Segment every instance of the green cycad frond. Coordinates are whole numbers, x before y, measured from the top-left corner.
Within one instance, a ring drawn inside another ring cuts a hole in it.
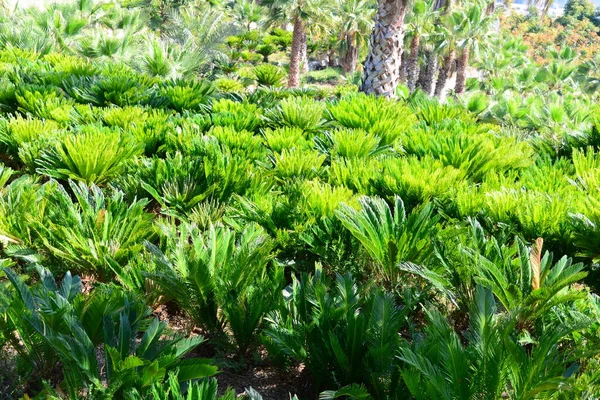
[[[269,271],[267,267],[272,259],[273,243],[257,225],[248,225],[240,234],[223,227],[211,225],[208,232],[200,232],[194,225],[182,224],[178,232],[166,238],[171,250],[164,255],[155,247],[150,247],[156,256],[157,270],[149,275],[160,287],[169,300],[177,302],[190,318],[197,324],[214,334],[220,334],[226,325],[231,330],[238,349],[242,354],[248,349],[264,316],[274,304],[274,297],[280,284],[281,275],[279,270]]]
[[[142,147],[133,141],[132,137],[115,130],[91,129],[84,132],[63,138],[54,150],[44,152],[38,172],[59,179],[72,179],[81,181],[88,185],[95,184],[105,184],[123,171],[125,164],[135,156],[141,153]]]
[[[111,270],[111,260],[118,265],[124,266],[131,256],[143,249],[143,241],[153,236],[151,216],[144,211],[147,201],[136,201],[130,204],[124,201],[122,192],[116,192],[111,196],[106,196],[96,185],[89,188],[83,183],[70,182],[70,189],[76,195],[73,201],[66,189],[59,185],[50,194],[49,203],[53,205],[43,222],[36,223],[34,227],[44,246],[55,257],[66,262],[77,270],[96,274],[102,279],[108,280],[113,274]]]
[[[534,287],[534,266],[530,254],[530,250],[522,243],[518,243],[518,258],[514,261],[509,258],[500,259],[495,262],[481,256],[475,256],[474,260],[478,271],[474,279],[492,290],[507,312],[516,318],[521,325],[541,317],[557,305],[571,303],[577,299],[585,297],[585,293],[571,288],[571,285],[583,279],[588,274],[583,269],[583,264],[572,264],[572,260],[565,256],[553,265],[552,255],[548,252],[541,258],[539,268],[539,288]]]
[[[341,126],[354,129],[361,129],[369,133],[374,135],[380,139],[380,145],[384,146],[391,145],[416,122],[411,110],[404,103],[393,103],[385,101],[382,98],[370,97],[363,94],[355,94],[343,99],[336,103],[330,103],[328,106],[328,119]]]
[[[427,393],[427,397],[440,397],[446,399],[473,399],[478,398],[497,399],[503,388],[503,371],[504,353],[501,346],[501,326],[495,314],[495,301],[491,292],[478,286],[470,312],[470,325],[465,335],[466,343],[462,343],[461,339],[446,319],[437,311],[428,311],[430,323],[425,332],[426,336],[423,342],[415,344],[414,348],[404,347],[398,357],[410,367],[402,372],[409,388],[419,398],[423,397],[418,391]]]
[[[393,394],[397,384],[393,355],[399,340],[398,331],[403,322],[402,313],[392,296],[376,292],[361,293],[351,275],[343,275],[337,274],[335,282],[330,282],[324,275],[321,267],[317,266],[314,276],[304,274],[298,278],[294,278],[291,286],[285,289],[285,308],[271,315],[268,319],[270,327],[266,332],[268,339],[266,343],[273,354],[288,357],[305,363],[317,381],[319,387],[326,385],[346,386],[353,383],[365,385],[371,394],[380,398]]]
[[[338,129],[325,133],[323,137],[318,137],[315,139],[317,148],[322,152],[326,154],[331,158],[337,157],[354,158],[366,158],[379,155],[390,148],[380,144],[380,139],[375,135],[356,129]]]
[[[75,397],[85,389],[92,398],[121,397],[122,392],[130,390],[146,391],[155,383],[160,384],[168,371],[177,370],[179,381],[188,381],[214,375],[218,370],[205,359],[182,359],[185,355],[204,341],[201,335],[186,339],[164,335],[166,324],[155,319],[149,320],[150,309],[131,295],[113,287],[98,288],[104,295],[81,296],[82,285],[80,278],[67,273],[59,286],[50,272],[40,267],[39,272],[41,281],[31,288],[24,284],[11,269],[4,269],[16,293],[8,293],[7,299],[11,299],[11,310],[20,312],[18,317],[21,330],[31,327],[30,336],[24,338],[28,344],[40,339],[47,345],[48,354],[37,353],[55,365],[58,357],[62,363],[64,383],[70,397]],[[106,380],[103,385],[95,346],[99,343],[103,344],[105,364],[103,370]],[[34,351],[32,346],[27,351]]]
[[[276,108],[269,110],[265,113],[266,120],[269,126],[276,127],[296,127],[301,129],[307,134],[313,134],[323,127],[325,123],[323,116],[325,109],[325,104],[306,97],[289,97],[280,102]]]
[[[402,262],[425,263],[431,255],[433,247],[433,232],[439,218],[433,214],[433,206],[429,204],[414,210],[407,215],[401,197],[395,197],[393,211],[383,199],[375,197],[364,197],[358,201],[361,207],[359,211],[347,205],[342,205],[340,209],[336,211],[336,215],[342,223],[361,243],[376,263],[376,268],[380,279],[389,284],[396,285],[400,270],[397,265]]]

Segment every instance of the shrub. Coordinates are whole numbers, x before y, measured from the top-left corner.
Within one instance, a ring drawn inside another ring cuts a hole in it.
[[[214,81],[215,88],[222,93],[235,93],[243,91],[245,88],[244,83],[237,79],[229,78],[220,78]]]
[[[40,162],[38,172],[59,179],[70,179],[79,180],[89,185],[94,184],[106,184],[123,171],[126,164],[136,155],[141,153],[142,147],[135,143],[131,137],[114,130],[97,128],[95,127],[73,135],[64,137],[53,150],[48,150],[43,153]]]
[[[381,173],[375,175],[370,178],[378,193],[382,195],[397,195],[401,197],[407,206],[412,208],[417,205],[434,199],[443,200],[452,198],[453,192],[464,179],[464,172],[451,166],[445,166],[442,162],[429,157],[419,158],[411,156],[399,158],[386,158]]]
[[[302,129],[294,127],[281,127],[283,128],[267,129],[263,132],[266,144],[273,152],[280,152],[286,149],[290,150],[297,147],[302,149],[306,149],[310,148],[310,144],[304,137],[304,132]]]
[[[211,84],[206,81],[194,81],[175,80],[165,82],[159,87],[158,94],[167,106],[177,111],[181,112],[185,110],[194,111],[200,111],[205,110],[215,89]]]
[[[33,227],[38,233],[45,249],[54,257],[78,272],[95,275],[102,280],[109,280],[114,274],[113,268],[125,265],[131,257],[143,250],[143,242],[153,236],[152,216],[143,211],[148,201],[142,200],[128,204],[125,200],[122,192],[114,192],[109,198],[96,185],[89,188],[82,183],[69,182],[69,186],[75,197],[74,201],[64,187],[58,186],[57,190],[50,193],[48,203],[52,205],[43,222],[39,222]]]
[[[246,130],[253,132],[257,130],[261,125],[262,121],[261,116],[261,109],[256,106],[256,105],[248,103],[240,103],[225,99],[221,99],[212,103],[211,119],[214,125],[219,126],[226,126],[231,127],[238,131]]]
[[[336,69],[330,68],[316,71],[309,71],[303,78],[304,81],[309,84],[325,84],[336,85],[340,83],[341,75],[340,71]]]
[[[17,179],[0,189],[0,238],[6,251],[12,243],[21,246],[26,246],[31,248],[38,237],[34,227],[38,224],[42,224],[45,217],[45,211],[48,200],[45,196],[45,190],[52,190],[49,184],[42,186],[38,183],[36,179],[26,175]]]
[[[292,97],[282,100],[278,106],[274,109],[267,111],[265,116],[270,126],[277,127],[297,127],[308,133],[313,133],[318,131],[324,126],[323,115],[326,106],[322,103],[305,97]]]
[[[272,87],[278,87],[283,86],[283,81],[286,75],[285,71],[278,67],[274,65],[270,64],[261,64],[253,69],[253,73],[257,84],[261,86]]]
[[[433,244],[432,240],[439,218],[433,214],[433,208],[432,204],[427,204],[407,215],[402,199],[395,196],[393,210],[380,198],[363,197],[359,201],[361,209],[357,210],[346,204],[342,205],[335,213],[342,223],[359,241],[376,264],[375,268],[376,278],[381,280],[384,284],[394,286],[400,284],[399,277],[401,272],[398,267],[401,262],[424,263],[432,256]]]
[[[307,150],[303,150],[299,148],[293,148],[289,150],[282,150],[281,153],[276,153],[271,157],[273,165],[273,172],[275,176],[281,179],[311,179],[321,175],[321,167],[326,157],[315,151]]]
[[[269,317],[270,328],[266,331],[268,349],[272,354],[284,356],[305,364],[315,381],[317,388],[338,387],[353,384],[364,384],[372,394],[383,398],[399,389],[394,356],[400,340],[398,332],[403,323],[402,312],[391,296],[372,291],[365,293],[360,293],[351,275],[337,275],[335,283],[330,283],[318,266],[313,277],[303,273],[299,278],[294,278],[285,298],[285,307]]]
[[[381,98],[370,97],[363,94],[356,94],[342,99],[336,103],[331,103],[328,107],[329,119],[346,128],[361,129],[380,138],[382,145],[391,145],[399,136],[405,132],[415,123],[415,119],[410,109],[405,104],[388,102]]]
[[[53,91],[45,91],[41,92],[32,88],[21,87],[17,90],[16,99],[18,103],[18,110],[26,114],[36,118],[53,120],[61,124],[65,124],[69,122],[70,118],[70,110],[73,105],[73,101],[66,99]]]
[[[213,334],[222,333],[226,325],[230,329],[238,351],[243,354],[248,350],[253,343],[264,316],[273,309],[278,290],[281,284],[282,270],[269,270],[268,266],[272,258],[273,242],[256,225],[248,225],[239,235],[227,228],[211,226],[207,232],[203,233],[193,226],[183,224],[177,232],[168,237],[170,250],[165,256],[155,248],[157,267],[157,271],[149,276],[160,285],[164,293],[181,307],[190,318]]]
[[[161,384],[169,371],[178,371],[178,380],[185,381],[213,376],[218,370],[204,359],[183,359],[184,356],[203,342],[202,336],[188,338],[163,336],[167,324],[156,319],[149,319],[150,310],[128,294],[122,294],[117,291],[107,292],[103,295],[89,296],[85,300],[81,297],[82,283],[80,278],[67,273],[59,286],[47,270],[39,268],[40,282],[30,289],[10,268],[4,270],[12,285],[14,291],[1,293],[3,302],[8,307],[1,309],[10,322],[8,326],[3,326],[3,332],[13,336],[13,343],[18,345],[20,340],[26,340],[23,346],[18,347],[25,357],[37,357],[47,362],[59,359],[63,365],[63,382],[70,397],[79,397],[84,390],[89,398],[121,396],[133,390],[147,394],[154,384]],[[104,334],[100,336],[106,362],[105,368],[100,370],[96,347],[98,331]],[[36,370],[45,378],[50,378],[49,374],[35,363]],[[101,381],[104,374],[106,385]]]
[[[380,146],[380,139],[374,135],[357,129],[337,129],[326,133],[325,132],[324,136],[317,139],[317,148],[332,158],[336,157],[357,158],[365,158],[377,155],[385,151],[388,147],[384,146]]]

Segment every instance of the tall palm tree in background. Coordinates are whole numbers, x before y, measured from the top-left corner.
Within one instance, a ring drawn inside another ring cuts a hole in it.
[[[336,5],[335,14],[338,26],[337,30],[341,48],[340,63],[345,73],[353,73],[356,69],[359,57],[361,44],[364,44],[366,34],[372,29],[374,12],[377,4],[375,0],[338,0]]]
[[[238,24],[242,25],[249,31],[254,26],[259,27],[265,18],[266,10],[261,5],[257,4],[255,0],[237,0],[232,9],[231,14]]]
[[[327,25],[333,19],[332,8],[332,4],[326,0],[265,0],[260,3],[268,8],[271,14],[271,20],[279,22],[284,21],[287,23],[291,22],[293,25],[292,42],[289,68],[288,87],[298,87],[300,82],[300,76],[304,57],[304,64],[306,64],[306,56],[303,56],[303,51],[305,51],[307,38],[307,24],[310,23],[310,29],[315,31],[324,30]]]
[[[161,37],[165,32],[165,27],[171,14],[184,5],[192,3],[193,0],[138,0],[136,1],[131,1],[131,5],[142,8],[149,16],[151,29],[152,28],[160,32]]]
[[[151,55],[160,59],[163,55],[167,56],[174,69],[173,76],[178,76],[204,72],[213,61],[225,60],[227,57],[223,49],[225,38],[240,31],[236,24],[231,24],[225,11],[217,7],[213,7],[205,3],[197,6],[193,5],[182,7],[170,15],[165,26],[167,34],[163,39],[162,47],[151,46]]]
[[[486,11],[489,4],[477,4],[470,6],[465,9],[460,11],[457,17],[460,23],[457,27],[457,35],[461,38],[459,42],[459,54],[457,62],[457,74],[455,90],[455,94],[464,94],[466,87],[466,80],[467,70],[471,53],[478,53],[480,43],[486,39],[491,33],[491,25],[494,19],[493,14],[489,15]]]
[[[457,35],[454,28],[458,27],[454,18],[457,14],[452,13],[443,16],[436,28],[436,38],[438,38],[437,49],[437,53],[442,55],[443,58],[440,67],[434,91],[434,95],[437,97],[441,97],[445,87],[455,61],[457,42]]]
[[[400,81],[400,62],[404,31],[403,26],[405,17],[410,5],[410,0],[379,0],[374,27],[370,38],[369,53],[364,64],[364,72],[361,90],[366,93],[389,97],[395,97],[397,88]]]

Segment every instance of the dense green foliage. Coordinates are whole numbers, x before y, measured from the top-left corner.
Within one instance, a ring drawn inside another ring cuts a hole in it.
[[[367,391],[373,398],[395,398],[407,388],[417,398],[491,396],[504,392],[515,398],[538,397],[558,390],[576,394],[593,376],[598,341],[597,298],[580,283],[600,254],[597,241],[599,161],[596,153],[597,119],[582,119],[582,135],[566,149],[554,152],[556,138],[535,130],[526,136],[514,135],[514,127],[482,122],[459,104],[441,104],[418,95],[397,103],[353,93],[320,101],[309,90],[300,94],[270,86],[234,96],[213,90],[208,82],[163,80],[120,70],[116,76],[112,65],[95,66],[91,79],[75,80],[69,72],[60,73],[60,59],[12,49],[0,53],[4,68],[15,68],[7,77],[22,95],[3,100],[2,141],[5,154],[0,202],[0,226],[11,285],[4,287],[2,341],[18,348],[21,369],[75,391],[84,385],[90,393],[150,393],[160,382],[140,371],[133,382],[125,371],[160,366],[160,379],[169,380],[171,368],[182,381],[193,377],[191,367],[207,376],[217,371],[206,364],[177,364],[178,357],[200,342],[195,336],[178,343],[173,357],[146,350],[145,342],[124,345],[140,331],[150,340],[163,340],[164,324],[147,319],[148,305],[172,304],[205,333],[216,349],[246,357],[264,344],[273,363],[285,365],[302,362],[314,380],[314,390]],[[115,87],[111,98],[96,102],[77,97],[116,78],[125,76],[138,93],[132,98],[128,86]],[[116,377],[103,381],[98,376],[94,346],[102,342]],[[81,283],[69,270],[95,282],[91,295],[79,295]],[[472,380],[458,384],[449,377],[463,375],[476,370]],[[22,107],[31,92],[43,108]],[[29,289],[13,271],[28,274]],[[64,279],[58,289],[49,272]],[[541,236],[545,244],[526,247]],[[83,60],[68,57],[65,62],[86,64]],[[173,93],[170,101],[161,100],[161,93]],[[461,364],[447,365],[446,358],[453,357]],[[34,271],[44,265],[39,282]],[[485,368],[493,362],[495,376]],[[90,325],[89,318],[106,322]]]
[[[451,11],[437,27],[423,1],[408,21],[431,58],[433,42],[448,52],[487,40],[491,47],[471,60],[482,74],[467,81],[467,94],[441,101],[420,90],[399,89],[400,99],[391,100],[359,94],[348,67],[309,72],[304,80],[324,86],[285,89],[285,68],[277,62],[292,44],[291,33],[272,25],[265,31],[252,26],[265,23],[259,4],[242,0],[232,4],[186,1],[135,1],[96,6],[87,1],[41,13],[29,36],[24,28],[36,15],[24,10],[22,19],[0,27],[0,343],[0,397],[233,400],[240,391],[248,399],[262,398],[247,382],[219,382],[227,372],[266,367],[290,375],[302,371],[294,387],[302,398],[410,399],[592,399],[600,397],[600,304],[597,268],[600,255],[600,116],[593,60],[577,64],[574,50],[549,51],[543,64],[530,60],[521,41],[497,35],[490,39],[474,31],[489,18],[475,5]],[[326,19],[317,1],[301,17],[314,20],[307,45],[313,54],[333,54],[361,44],[369,23],[361,18]],[[467,29],[460,42],[440,44],[439,31],[448,30],[452,20]],[[371,16],[372,4],[357,0],[343,4],[344,16]],[[280,1],[272,20],[279,23],[305,3]],[[338,31],[339,42],[324,40]],[[143,52],[142,36],[151,38]]]

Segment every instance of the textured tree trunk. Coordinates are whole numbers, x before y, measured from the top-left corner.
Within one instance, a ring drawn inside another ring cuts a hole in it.
[[[399,78],[401,83],[406,83],[407,75],[407,66],[408,54],[406,50],[403,50],[402,53],[401,57],[400,72]]]
[[[294,19],[294,23],[292,41],[292,45],[290,59],[288,83],[288,87],[293,88],[299,86],[300,74],[301,53],[302,43],[302,37],[304,33],[304,27],[303,22],[297,14]]]
[[[425,73],[421,89],[430,96],[432,93],[433,88],[433,84],[435,77],[435,75],[438,69],[438,61],[437,54],[433,51],[428,51],[427,56],[427,62],[425,70]]]
[[[439,72],[434,94],[438,97],[442,95],[448,79],[450,75],[450,71],[455,59],[455,54],[454,50],[450,50],[448,54],[444,59],[441,68]]]
[[[465,47],[461,53],[458,59],[457,70],[457,75],[455,89],[455,93],[460,95],[465,93],[466,85],[466,71],[468,66],[469,56],[469,48]]]
[[[355,37],[355,33],[347,34],[346,37],[347,48],[343,58],[342,68],[345,73],[353,73],[356,69],[358,61],[358,48],[356,44]]]
[[[418,69],[419,69],[419,72],[417,81],[415,87],[422,90],[424,86],[425,77],[426,73],[426,63],[421,63],[421,64]],[[425,57],[426,56],[422,57],[425,58]]]
[[[308,62],[308,57],[307,52],[308,54],[307,43],[307,37],[306,32],[303,28],[302,40],[300,56],[300,69],[302,74],[303,74],[307,73],[309,69]]]
[[[419,71],[419,67],[418,63],[419,59],[419,54],[420,34],[415,33],[411,40],[410,47],[410,52],[407,63],[407,84],[410,91],[414,91],[418,77]]]
[[[403,24],[408,7],[408,0],[379,0],[375,22],[369,44],[369,52],[364,64],[364,72],[361,90],[365,93],[388,97],[395,97],[400,75],[400,61],[403,39]]]

